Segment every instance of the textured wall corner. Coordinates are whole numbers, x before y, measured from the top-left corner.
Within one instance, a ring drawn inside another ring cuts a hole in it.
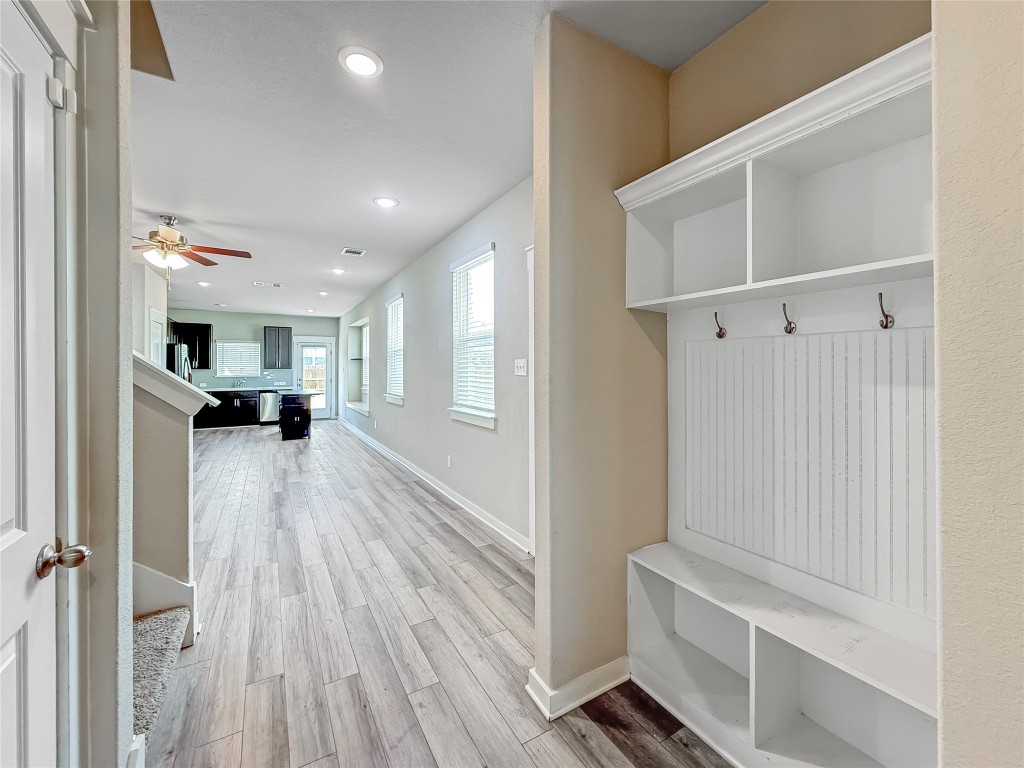
[[[1024,471],[1024,238],[1022,129],[1024,114],[1021,30],[1024,26],[1024,5],[1018,2],[939,2],[934,3],[934,75],[936,234],[936,329],[940,496],[940,756],[944,766],[1021,766],[1024,760],[1024,501],[1021,490]]]

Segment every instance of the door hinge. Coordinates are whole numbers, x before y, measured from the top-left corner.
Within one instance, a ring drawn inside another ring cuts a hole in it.
[[[63,83],[57,78],[51,76],[47,78],[47,95],[50,102],[56,109],[63,109],[65,101],[65,89]]]
[[[47,78],[47,97],[54,108],[66,110],[69,114],[77,114],[77,94],[75,90],[66,88],[63,82],[57,77],[51,76]]]

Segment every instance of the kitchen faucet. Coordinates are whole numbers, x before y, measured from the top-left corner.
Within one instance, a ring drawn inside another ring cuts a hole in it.
[[[234,381],[233,386],[237,387],[241,387],[245,385],[245,380],[243,379],[239,379]]]

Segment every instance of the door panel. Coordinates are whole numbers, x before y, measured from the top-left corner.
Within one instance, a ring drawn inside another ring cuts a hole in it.
[[[295,371],[297,388],[321,391],[324,394],[314,395],[311,399],[312,418],[317,419],[333,417],[333,378],[332,374],[333,358],[333,343],[325,342],[300,342],[295,345],[296,359]]]
[[[0,3],[0,148],[0,349],[0,379],[6,387],[0,403],[0,564],[3,609],[0,613],[0,730],[0,758],[3,766],[55,765],[56,702],[55,578],[37,579],[35,572],[36,556],[44,545],[53,542],[55,527],[55,287],[53,111],[47,97],[47,81],[53,62],[13,2]]]

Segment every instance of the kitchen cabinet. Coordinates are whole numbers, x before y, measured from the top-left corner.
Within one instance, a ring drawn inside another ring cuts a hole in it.
[[[212,357],[212,325],[199,323],[172,322],[170,334],[172,342],[181,343],[187,345],[192,370],[210,369]]]
[[[241,390],[209,393],[220,401],[220,405],[215,407],[206,405],[196,414],[193,420],[193,428],[198,429],[255,425],[259,423],[259,393],[255,390]]]
[[[267,369],[292,369],[292,327],[264,326],[263,368]]]

